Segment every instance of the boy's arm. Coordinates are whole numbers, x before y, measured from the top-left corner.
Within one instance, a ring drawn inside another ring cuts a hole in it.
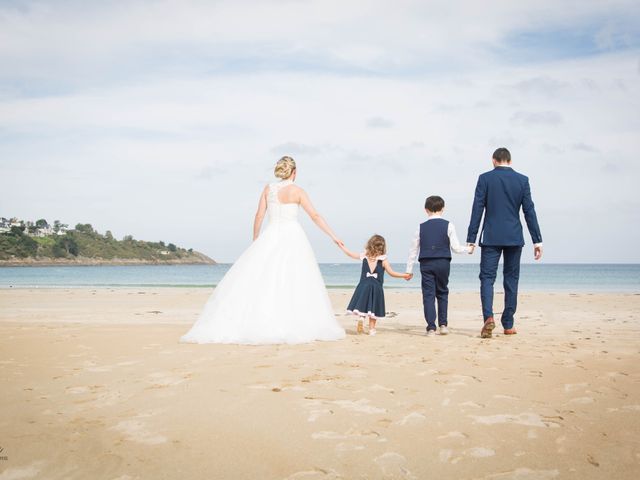
[[[419,234],[420,230],[418,229],[415,233],[410,248],[409,253],[409,257],[407,263],[406,269],[406,273],[412,273],[414,265],[417,259],[419,252],[420,239]]]
[[[348,256],[354,259],[359,260],[361,259],[360,255],[347,249],[346,246],[342,245],[339,245],[339,248]]]
[[[456,253],[467,253],[471,254],[473,251],[472,247],[467,245],[461,245],[457,236],[456,230],[454,225],[449,221],[448,228],[448,233],[450,244],[451,250]]]

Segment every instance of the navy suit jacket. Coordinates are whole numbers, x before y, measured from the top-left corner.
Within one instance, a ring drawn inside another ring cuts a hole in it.
[[[484,220],[480,237],[480,246],[524,246],[524,241],[522,225],[520,221],[520,208],[522,208],[529,232],[534,244],[543,242],[531,194],[528,177],[516,172],[510,167],[495,167],[493,170],[480,175],[477,183],[467,237],[467,243],[475,243],[484,211]]]

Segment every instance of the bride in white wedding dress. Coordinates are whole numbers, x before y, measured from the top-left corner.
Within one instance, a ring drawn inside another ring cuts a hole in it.
[[[303,208],[319,228],[326,233],[338,244],[342,243],[312,205],[305,191],[293,183],[296,177],[296,166],[292,157],[284,157],[276,163],[275,174],[281,181],[268,185],[262,193],[254,223],[254,241],[236,261],[216,287],[200,315],[189,331],[180,338],[181,342],[196,343],[273,344],[284,343],[293,344],[310,342],[316,340],[336,340],[344,338],[345,332],[336,319],[315,256],[305,233],[297,219],[299,207]],[[265,213],[269,224],[260,232]]]

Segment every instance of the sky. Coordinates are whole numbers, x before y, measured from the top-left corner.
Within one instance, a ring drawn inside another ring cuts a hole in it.
[[[491,168],[491,153],[498,147],[510,148],[515,169],[529,176],[548,263],[640,262],[640,157],[640,9],[636,1],[333,1],[184,1],[0,1],[0,216],[91,224],[99,231],[146,240],[162,240],[198,250],[221,262],[233,262],[251,242],[253,217],[263,185],[273,181],[273,165],[285,153],[298,162],[298,184],[307,190],[316,208],[351,249],[359,250],[374,232],[386,236],[391,261],[405,262],[412,234],[424,217],[424,197],[436,194],[446,199],[446,215],[464,242],[477,176]],[[306,218],[302,220],[319,262],[350,261]],[[533,262],[533,250],[527,228],[523,262]],[[476,256],[456,256],[455,262],[479,262]]]

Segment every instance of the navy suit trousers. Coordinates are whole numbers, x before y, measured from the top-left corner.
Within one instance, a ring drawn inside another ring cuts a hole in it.
[[[484,320],[493,316],[494,283],[496,278],[500,257],[503,256],[503,282],[505,298],[505,304],[501,319],[502,326],[506,329],[513,328],[514,322],[514,315],[516,311],[521,254],[522,246],[482,246],[480,267],[481,299]]]
[[[436,330],[436,318],[439,326],[446,326],[448,322],[447,318],[448,308],[448,287],[451,258],[434,258],[428,259],[420,260],[420,268],[422,280],[421,286],[422,290],[424,313],[425,319],[427,323],[427,331],[432,330]],[[436,314],[436,299],[438,308]]]

